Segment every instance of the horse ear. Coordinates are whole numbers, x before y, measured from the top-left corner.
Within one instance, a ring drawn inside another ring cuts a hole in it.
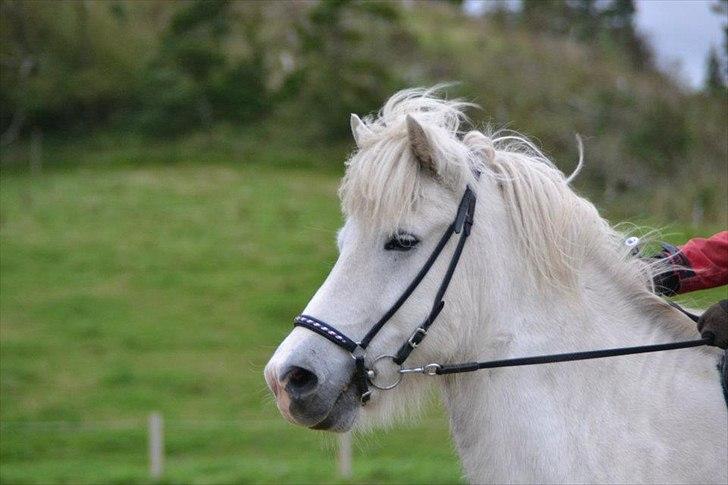
[[[371,132],[371,131],[360,118],[357,114],[352,113],[350,118],[350,122],[352,134],[356,144],[359,147],[361,147],[361,140],[362,136]]]
[[[437,167],[435,161],[434,150],[427,134],[425,130],[419,122],[410,115],[406,115],[407,130],[411,148],[417,160],[425,170],[436,176],[438,175]]]

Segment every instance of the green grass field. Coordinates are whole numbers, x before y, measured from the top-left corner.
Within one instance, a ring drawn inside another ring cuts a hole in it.
[[[2,262],[0,304],[2,311],[2,425],[0,477],[3,483],[122,482],[147,480],[146,415],[158,409],[166,420],[167,481],[177,483],[336,481],[334,437],[288,425],[279,416],[262,379],[262,368],[278,342],[291,330],[291,319],[312,295],[336,257],[334,238],[340,219],[336,197],[337,175],[277,168],[179,165],[170,168],[158,167],[111,169],[79,168],[46,173],[39,177],[3,174],[0,211]],[[353,482],[459,481],[459,467],[448,438],[446,420],[435,409],[425,424],[356,439]]]
[[[33,176],[16,172],[3,173],[0,189],[0,294],[1,328],[0,482],[5,483],[123,483],[148,481],[145,420],[149,412],[159,410],[166,420],[166,483],[335,482],[335,438],[288,425],[279,416],[262,380],[262,368],[276,345],[291,329],[291,320],[315,291],[336,257],[334,234],[341,220],[335,194],[339,176],[333,172],[212,163],[204,165],[101,167],[68,167]],[[436,405],[421,422],[356,438],[353,482],[459,482],[461,471],[448,436],[446,420]],[[715,227],[699,231],[675,230],[672,239],[679,242],[692,233],[707,233]],[[719,290],[691,299],[699,304],[726,294]]]

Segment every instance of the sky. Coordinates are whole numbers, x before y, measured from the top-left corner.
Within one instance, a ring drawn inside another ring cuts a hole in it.
[[[650,42],[656,55],[657,65],[670,71],[673,66],[679,67],[678,74],[689,86],[699,87],[703,84],[706,68],[706,57],[712,45],[722,52],[722,25],[726,20],[712,11],[710,7],[715,2],[708,0],[637,0],[636,25]]]
[[[650,43],[659,67],[674,74],[688,86],[699,88],[703,85],[706,68],[706,58],[710,48],[714,45],[721,53],[723,40],[722,24],[728,21],[710,10],[715,0],[636,0],[637,11],[635,21],[638,29]],[[467,12],[477,13],[486,9],[492,4],[492,0],[466,0],[465,8]],[[504,0],[514,8],[518,8],[518,0]]]

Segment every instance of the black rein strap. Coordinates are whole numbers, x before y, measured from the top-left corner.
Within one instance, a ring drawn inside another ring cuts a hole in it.
[[[485,369],[504,367],[510,367],[565,362],[637,354],[711,345],[713,341],[712,336],[696,340],[650,345],[579,352],[546,355],[478,362],[443,365],[435,364],[434,373],[440,375],[469,372]]]
[[[441,365],[432,363],[428,373],[424,368],[423,373],[442,375],[448,374],[469,372],[484,369],[544,364],[594,359],[654,352],[696,347],[713,344],[714,338],[713,333],[704,333],[704,338],[694,340],[630,347],[625,347],[579,352],[546,355],[488,361]],[[699,320],[698,316],[686,310],[676,303],[669,300],[664,300],[669,304],[695,322]]]

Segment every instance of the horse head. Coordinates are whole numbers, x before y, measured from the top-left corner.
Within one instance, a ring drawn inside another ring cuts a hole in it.
[[[347,170],[340,191],[346,221],[337,236],[339,257],[331,272],[302,313],[359,343],[383,315],[392,314],[366,348],[366,368],[378,374],[376,385],[384,387],[399,380],[397,368],[387,356],[393,356],[431,311],[433,301],[457,243],[457,237],[447,241],[421,283],[392,311],[405,290],[421,270],[455,218],[465,187],[476,188],[484,157],[492,150],[485,137],[472,134],[464,140],[457,136],[465,103],[432,99],[427,92],[412,90],[403,92],[390,99],[377,118],[369,118],[366,122],[352,114],[351,123],[357,150],[347,162]],[[375,388],[368,406],[361,407],[361,390],[357,384],[355,360],[351,353],[305,328],[295,328],[281,344],[266,367],[265,376],[282,414],[292,422],[312,428],[342,431],[349,430],[360,415],[372,421],[398,414],[419,401],[423,386],[405,382],[395,391],[387,393]],[[463,316],[471,292],[463,280],[467,270],[460,268],[454,274],[446,306],[438,317],[437,330],[417,348],[417,360],[447,359],[455,353],[462,337],[451,325],[455,315]]]

